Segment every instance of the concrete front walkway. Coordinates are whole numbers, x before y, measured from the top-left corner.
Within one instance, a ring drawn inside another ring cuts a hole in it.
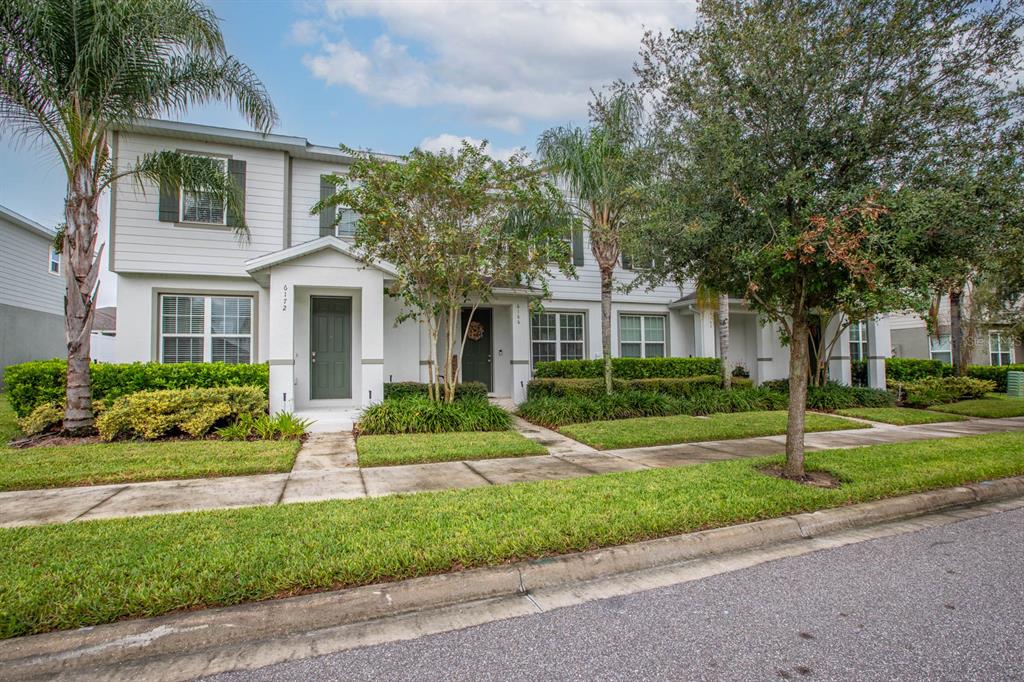
[[[9,527],[200,510],[367,497],[581,477],[606,473],[690,465],[739,458],[783,453],[785,436],[777,436],[605,451],[595,451],[548,430],[538,428],[529,436],[547,445],[553,454],[540,456],[370,468],[346,467],[330,444],[322,455],[313,450],[288,474],[214,478],[23,491],[0,493],[0,526]],[[1000,432],[1024,430],[1024,417],[996,420],[976,420],[904,427],[877,424],[873,428],[807,434],[805,440],[808,450],[832,449]]]

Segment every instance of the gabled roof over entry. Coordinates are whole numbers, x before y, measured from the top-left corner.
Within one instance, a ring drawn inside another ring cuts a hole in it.
[[[256,279],[258,273],[274,266],[299,259],[326,250],[334,251],[361,263],[366,267],[378,270],[392,277],[397,275],[397,271],[391,264],[380,261],[365,264],[354,251],[349,243],[335,236],[327,236],[274,252],[246,261],[245,270]]]

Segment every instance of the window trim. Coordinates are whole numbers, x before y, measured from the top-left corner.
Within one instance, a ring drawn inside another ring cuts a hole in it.
[[[248,364],[258,364],[259,360],[259,326],[260,292],[251,290],[211,290],[167,287],[152,290],[151,347],[150,356],[152,361],[164,364],[162,358],[162,317],[161,298],[166,295],[173,296],[201,296],[209,299],[215,297],[245,297],[251,299],[250,360]],[[212,307],[208,299],[204,313],[204,339],[212,339],[212,334],[205,332],[211,329],[210,318]],[[210,362],[206,359],[212,355],[212,341],[204,341],[204,362]],[[238,334],[219,335],[220,336],[245,336]]]
[[[1006,334],[999,330],[989,330],[988,335],[988,346],[989,362],[990,366],[1002,366],[1014,364],[1015,360],[1015,351],[1012,339],[1007,339]],[[993,363],[993,355],[1008,355],[1008,362],[997,364]],[[993,351],[993,347],[992,343],[994,338],[999,340],[999,351]],[[1008,348],[1004,349],[1007,344]]]
[[[556,351],[555,361],[561,360],[561,343],[562,345],[560,315],[579,315],[582,319],[582,330],[583,334],[582,343],[583,348],[581,359],[584,360],[588,359],[588,346],[589,336],[587,323],[588,319],[587,311],[578,309],[545,309],[540,313],[529,313],[530,355],[531,374],[536,365],[534,350],[534,343],[554,343]],[[555,328],[556,332],[556,340],[540,341],[535,341],[533,337],[533,317],[537,314],[556,314]]]
[[[189,220],[185,220],[185,209],[184,202],[186,191],[181,187],[178,192],[178,221],[176,225],[194,227],[219,228],[228,228],[228,209],[226,197],[222,202],[222,222],[209,222]],[[227,155],[205,152],[177,150],[179,154],[206,158],[222,162],[224,167],[224,171],[226,175],[230,172],[229,163],[232,157]]]
[[[622,352],[622,318],[626,316],[641,318],[641,338],[639,342],[641,349],[640,359],[647,359],[646,350],[646,328],[642,318],[649,317],[661,317],[664,321],[664,338],[661,342],[663,345],[663,354],[661,357],[665,358],[670,357],[670,349],[669,314],[658,312],[619,311],[618,315],[617,342],[618,357],[625,357]],[[638,343],[635,341],[630,341],[626,343]],[[649,343],[660,343],[655,341]]]
[[[61,255],[56,252],[56,249],[53,244],[50,244],[48,250],[48,257],[47,270],[50,275],[61,277],[62,271]],[[54,269],[54,265],[56,265],[56,269]]]
[[[934,360],[938,360],[947,364],[952,364],[952,356],[951,335],[947,334],[940,334],[936,336],[928,335],[929,349],[929,359]],[[946,344],[948,348],[944,350],[936,350],[935,347],[937,345],[941,346],[943,337],[947,340]],[[936,354],[950,356],[948,361],[942,358],[935,358]]]

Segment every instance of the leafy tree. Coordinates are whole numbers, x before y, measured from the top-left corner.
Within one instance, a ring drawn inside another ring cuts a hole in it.
[[[93,421],[90,382],[90,340],[102,251],[97,235],[98,218],[97,205],[102,193],[120,178],[149,179],[172,187],[206,191],[236,205],[241,195],[220,168],[209,160],[170,152],[151,153],[118,170],[109,145],[112,131],[142,119],[182,113],[192,106],[212,101],[232,102],[258,130],[269,130],[277,117],[263,85],[249,68],[226,53],[215,14],[201,3],[188,0],[6,0],[0,8],[0,131],[16,137],[38,139],[55,151],[67,175],[63,245],[66,287],[65,322],[68,350],[67,394],[64,427],[67,432],[89,431]],[[232,226],[244,234],[244,224]]]
[[[663,133],[663,173],[672,205],[695,207],[689,228],[660,229],[666,273],[686,273],[721,291],[742,291],[752,307],[779,325],[790,350],[790,396],[785,475],[797,479],[804,477],[803,433],[808,372],[809,328],[815,315],[841,313],[849,320],[866,319],[884,311],[918,306],[928,291],[928,273],[901,224],[896,194],[927,171],[955,158],[965,142],[986,134],[1019,109],[1019,95],[1006,86],[1019,63],[1021,22],[1016,2],[982,6],[966,0],[861,0],[842,4],[817,0],[708,0],[700,5],[696,28],[646,37],[639,71],[645,87],[657,98],[655,128]]]
[[[486,143],[476,146],[464,143],[458,151],[433,153],[417,150],[399,160],[358,152],[347,176],[331,176],[339,191],[312,208],[315,213],[331,206],[348,208],[360,216],[354,234],[354,250],[367,262],[384,261],[393,265],[399,273],[389,293],[401,299],[407,311],[397,320],[416,319],[426,326],[430,340],[429,374],[431,399],[453,401],[458,377],[453,355],[462,356],[469,324],[460,336],[458,328],[464,306],[470,309],[469,321],[479,305],[486,303],[499,287],[523,287],[542,297],[547,294],[546,274],[553,265],[572,275],[569,249],[562,238],[570,221],[562,195],[522,153],[504,161],[492,159],[484,151]],[[436,357],[439,339],[445,345],[441,372]]]
[[[611,344],[611,303],[614,280],[614,268],[619,260],[628,229],[638,224],[647,197],[644,185],[649,163],[646,145],[642,136],[642,105],[635,93],[629,90],[621,90],[608,98],[599,97],[592,108],[592,125],[587,129],[576,127],[556,127],[543,132],[538,142],[538,152],[545,167],[565,183],[571,196],[571,205],[589,232],[591,249],[600,271],[602,348],[606,393],[612,393]]]

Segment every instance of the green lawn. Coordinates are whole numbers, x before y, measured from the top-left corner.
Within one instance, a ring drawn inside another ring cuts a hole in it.
[[[925,410],[901,407],[887,407],[883,408],[855,408],[838,410],[836,414],[896,425],[905,425],[924,424],[955,421],[959,421],[966,418],[956,415],[935,413]]]
[[[291,469],[300,444],[296,441],[264,441],[242,442],[216,440],[148,442],[135,441],[97,444],[16,449],[6,447],[6,443],[18,431],[5,396],[0,397],[0,491],[141,481],[285,472]]]
[[[340,588],[600,547],[1024,473],[1024,432],[807,453],[808,468],[829,471],[843,482],[837,490],[805,486],[759,473],[757,468],[781,458],[734,460],[690,467],[650,470],[573,479],[409,495],[143,517],[0,530],[0,637],[93,625],[126,617],[151,616],[175,610],[241,603],[309,590]]]
[[[930,410],[973,417],[990,418],[999,418],[1024,416],[1024,398],[996,397],[962,401],[945,405],[933,406]]]
[[[786,433],[787,415],[786,411],[765,411],[760,412],[726,413],[714,414],[704,418],[682,415],[663,417],[649,417],[592,422],[564,426],[559,430],[569,437],[599,449],[615,449],[700,441],[732,439],[782,434]],[[806,432],[866,428],[870,426],[837,417],[808,412],[806,419]]]
[[[360,466],[369,467],[449,461],[482,459],[546,454],[547,450],[539,444],[514,431],[497,431],[493,432],[461,432],[437,434],[416,434],[360,436],[357,441],[357,451]]]

